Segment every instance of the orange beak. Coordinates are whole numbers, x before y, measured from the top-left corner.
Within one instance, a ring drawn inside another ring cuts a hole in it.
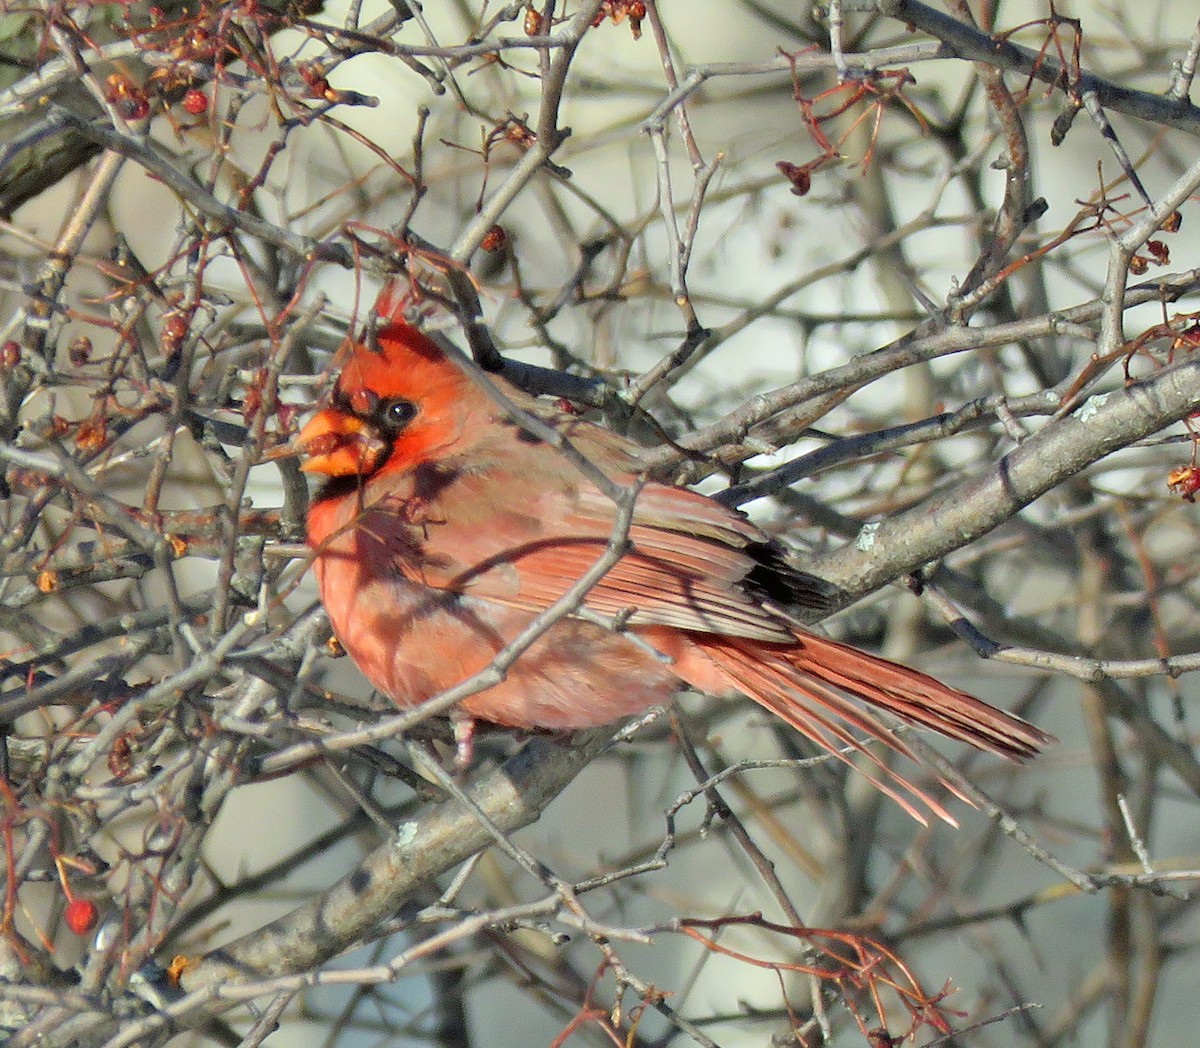
[[[296,438],[295,446],[308,460],[301,465],[302,471],[334,477],[369,474],[377,468],[389,445],[377,436],[369,425],[353,415],[333,408],[326,408],[316,414],[303,428]]]

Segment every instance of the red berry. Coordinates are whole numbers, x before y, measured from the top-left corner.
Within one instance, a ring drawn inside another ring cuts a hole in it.
[[[201,90],[192,88],[185,93],[182,103],[185,110],[190,114],[194,116],[198,116],[206,112],[208,108],[209,102],[207,95]]]
[[[85,899],[72,899],[68,904],[64,913],[65,921],[70,930],[77,935],[84,935],[94,927],[97,921],[98,913],[97,907],[92,901]]]

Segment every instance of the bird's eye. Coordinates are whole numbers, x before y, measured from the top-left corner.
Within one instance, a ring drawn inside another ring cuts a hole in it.
[[[380,414],[382,418],[388,425],[399,428],[404,426],[417,415],[417,406],[411,401],[400,398],[389,400],[385,401],[381,408]]]

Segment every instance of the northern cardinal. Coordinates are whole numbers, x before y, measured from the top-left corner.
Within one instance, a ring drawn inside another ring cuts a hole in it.
[[[412,707],[475,674],[596,562],[613,537],[617,506],[562,453],[527,428],[427,337],[394,315],[385,317],[372,345],[351,344],[330,399],[298,435],[306,471],[331,477],[310,508],[308,530],[321,597],[339,641],[371,683],[402,707]],[[874,755],[852,728],[912,758],[909,748],[868,707],[1014,760],[1033,756],[1051,737],[1028,723],[916,671],[807,631],[796,617],[800,609],[821,605],[829,586],[789,564],[784,547],[740,513],[688,489],[650,482],[637,495],[625,554],[586,595],[586,616],[560,619],[513,664],[502,682],[463,700],[456,714],[468,727],[476,719],[521,729],[571,730],[602,725],[668,701],[684,682],[706,692],[742,691],[830,753],[865,752],[879,769],[870,780],[924,823],[918,803],[953,824],[942,806]],[[597,425],[554,411],[493,375],[489,380],[512,405],[547,422],[616,484],[629,485],[640,476],[639,446]]]

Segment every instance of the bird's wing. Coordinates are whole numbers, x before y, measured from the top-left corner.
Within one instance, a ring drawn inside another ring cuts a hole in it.
[[[523,475],[497,467],[486,472],[441,470],[439,482],[427,479],[418,520],[409,494],[375,506],[375,511],[394,514],[391,526],[371,530],[396,534],[395,517],[406,519],[405,538],[394,561],[404,575],[434,587],[537,611],[552,604],[598,561],[615,535],[617,515],[615,504],[549,450],[554,471]],[[694,631],[773,641],[792,641],[787,609],[820,604],[825,597],[819,581],[786,565],[780,547],[744,516],[692,491],[650,482],[639,492],[628,537],[631,547],[586,595],[585,608],[633,625],[664,625]]]

